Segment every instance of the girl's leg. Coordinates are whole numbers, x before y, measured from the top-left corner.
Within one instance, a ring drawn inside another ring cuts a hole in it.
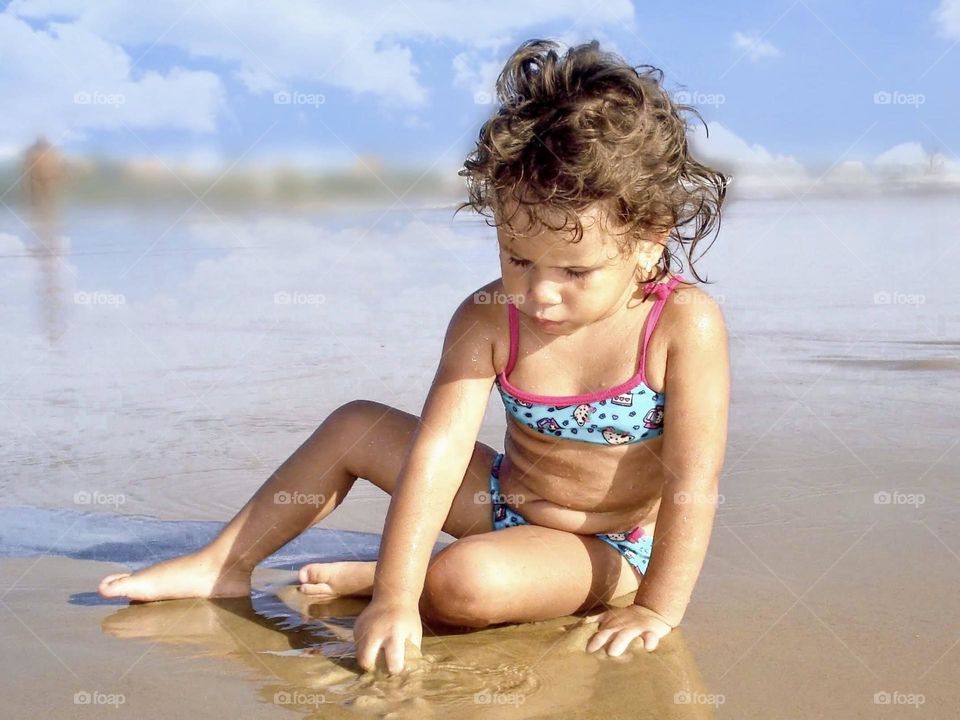
[[[426,581],[421,605],[429,607],[431,618],[446,624],[478,628],[494,624],[543,621],[588,610],[637,591],[643,576],[610,545],[591,535],[581,535],[537,525],[522,525],[456,540],[434,555]]]
[[[360,400],[339,407],[269,478],[209,545],[195,552],[150,567],[133,574],[110,575],[101,582],[99,590],[102,595],[144,601],[190,597],[224,597],[248,594],[251,571],[259,562],[331,512],[341,502],[358,477],[363,477],[391,494],[420,418],[380,403]],[[487,491],[487,478],[496,451],[478,442],[465,476],[442,529],[455,537],[493,530],[489,504],[476,502],[475,493]],[[289,501],[298,496],[311,495],[319,499],[315,505]]]

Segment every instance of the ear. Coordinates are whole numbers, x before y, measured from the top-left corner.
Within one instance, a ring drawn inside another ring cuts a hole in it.
[[[663,255],[667,239],[669,236],[669,231],[655,234],[647,234],[641,239],[637,241],[635,249],[635,256],[638,268],[646,272],[652,271],[653,267],[659,262]]]

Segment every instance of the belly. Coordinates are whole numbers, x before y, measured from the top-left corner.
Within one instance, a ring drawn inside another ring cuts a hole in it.
[[[500,485],[509,505],[533,524],[581,534],[625,532],[640,524],[648,534],[653,534],[663,480],[660,452],[663,436],[632,445],[610,446],[553,438],[521,426],[510,419],[505,439],[505,457],[501,466]]]

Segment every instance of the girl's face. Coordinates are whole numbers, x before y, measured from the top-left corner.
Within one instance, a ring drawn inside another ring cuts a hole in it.
[[[625,254],[617,245],[617,238],[604,231],[598,210],[590,210],[579,215],[583,230],[582,239],[576,243],[569,241],[569,231],[554,232],[547,228],[527,224],[523,212],[514,214],[514,206],[508,208],[510,225],[498,225],[497,230],[504,292],[516,296],[517,310],[535,320],[539,329],[548,334],[567,335],[583,327],[626,310],[627,304],[637,291],[637,267],[645,275],[644,267],[655,261],[661,248],[655,243],[643,243],[640,248]]]

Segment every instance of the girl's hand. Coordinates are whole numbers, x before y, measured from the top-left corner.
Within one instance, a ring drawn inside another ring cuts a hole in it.
[[[403,601],[373,600],[358,616],[354,626],[354,638],[357,660],[361,668],[368,671],[374,670],[380,651],[383,651],[388,672],[393,674],[401,672],[404,666],[405,643],[408,639],[419,649],[422,641],[422,625],[417,602],[412,604]]]
[[[652,651],[657,647],[661,638],[668,634],[673,628],[665,622],[651,616],[645,609],[635,605],[613,608],[604,612],[585,617],[583,622],[593,622],[599,620],[599,630],[587,643],[586,650],[589,654],[607,645],[607,655],[616,657],[622,654],[634,639],[641,637],[645,650]]]

